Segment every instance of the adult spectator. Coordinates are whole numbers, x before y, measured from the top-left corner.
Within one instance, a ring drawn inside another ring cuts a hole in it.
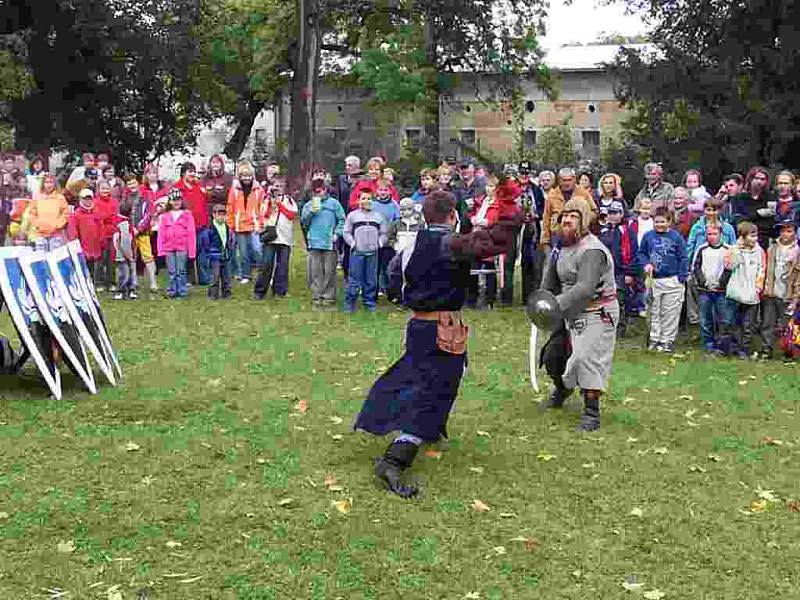
[[[522,300],[524,305],[530,293],[539,288],[543,271],[545,256],[539,246],[541,235],[541,219],[544,211],[545,197],[541,187],[534,182],[531,177],[531,166],[529,162],[524,161],[519,164],[519,183],[521,188],[520,203],[523,213],[523,224],[521,244],[522,292]]]
[[[450,185],[458,203],[466,208],[466,215],[474,212],[475,199],[486,195],[486,181],[478,179],[477,174],[477,168],[475,163],[472,159],[468,158],[462,161],[460,167],[460,176],[459,180],[456,184]]]
[[[69,177],[66,186],[68,187],[85,178],[85,173],[87,169],[96,168],[96,162],[95,155],[90,152],[84,152],[81,157],[82,163],[79,167],[74,168]]]
[[[19,184],[20,174],[16,166],[14,156],[9,153],[3,157],[2,167],[0,169],[0,241],[5,238],[6,230],[8,225],[13,199],[23,195],[24,187],[21,191]]]
[[[613,202],[621,202],[627,213],[627,203],[625,202],[624,195],[621,185],[621,177],[615,173],[606,173],[600,178],[598,194],[597,198],[598,210],[604,209],[609,210]]]
[[[108,163],[101,171],[101,177],[110,183],[112,196],[117,202],[120,202],[124,194],[125,185],[121,178],[117,177],[115,167]]]
[[[32,158],[26,174],[26,184],[28,192],[32,195],[36,194],[41,190],[45,172],[45,165],[43,157],[37,155]]]
[[[689,211],[697,218],[703,214],[706,201],[712,196],[702,184],[702,173],[697,169],[688,169],[684,176],[684,186],[687,190],[689,194],[690,200],[688,207]]]
[[[206,196],[207,206],[211,220],[211,210],[213,206],[218,204],[223,205],[227,204],[228,195],[233,179],[232,175],[225,172],[225,162],[221,155],[215,153],[209,159],[207,168],[200,182],[200,186]]]
[[[723,201],[724,205],[720,215],[723,220],[730,223],[733,221],[731,202],[733,198],[740,194],[744,183],[744,177],[738,173],[732,173],[724,177],[723,183],[720,187],[715,196]]]
[[[201,188],[195,165],[191,162],[186,162],[181,165],[180,172],[180,177],[173,187],[181,190],[183,199],[184,205],[192,214],[194,221],[197,246],[198,250],[194,259],[194,268],[189,269],[191,283],[195,285],[207,285],[211,283],[211,277],[210,270],[205,253],[199,250],[199,241],[204,229],[209,226],[209,212],[207,206],[206,196]]]
[[[226,200],[228,225],[235,235],[238,255],[234,263],[234,268],[237,279],[243,284],[248,284],[252,275],[253,266],[260,264],[261,252],[261,244],[258,236],[256,220],[262,209],[265,197],[265,190],[255,179],[254,169],[249,162],[243,162],[238,165],[237,178],[233,181]]]
[[[378,181],[382,173],[384,166],[383,159],[373,157],[368,160],[366,177],[359,180],[351,190],[349,200],[349,204],[350,210],[356,210],[359,206],[359,199],[361,191],[368,190],[374,195],[377,190]],[[399,195],[394,185],[390,186],[392,199],[399,203]]]
[[[334,186],[335,191],[334,196],[340,203],[345,213],[349,212],[349,200],[351,192],[357,182],[363,175],[361,168],[361,161],[359,156],[351,155],[345,158],[344,165],[344,173],[337,176]]]
[[[572,199],[586,203],[588,207],[587,214],[595,215],[596,206],[592,198],[587,191],[576,186],[576,174],[574,169],[566,167],[560,170],[558,174],[558,186],[549,190],[545,200],[545,207],[542,219],[542,229],[541,246],[545,253],[549,253],[552,242],[552,238],[557,228],[559,220],[564,204]],[[593,223],[585,223],[586,227],[592,228]]]
[[[641,199],[646,197],[651,199],[652,203],[651,209],[653,213],[660,207],[668,208],[674,195],[674,189],[671,184],[663,180],[663,168],[658,163],[648,163],[644,168],[644,173],[646,180],[645,186],[640,190],[634,200],[633,211],[638,210],[639,203]]]
[[[764,167],[754,166],[749,170],[745,179],[743,191],[731,200],[731,207],[733,215],[734,224],[738,226],[738,222],[747,221],[754,223],[758,229],[758,243],[764,250],[768,249],[770,240],[774,235],[774,227],[775,205],[774,199],[769,192],[770,181],[768,172]]]

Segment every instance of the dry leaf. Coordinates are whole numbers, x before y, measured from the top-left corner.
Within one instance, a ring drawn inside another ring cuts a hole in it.
[[[555,455],[544,452],[540,452],[542,453],[537,454],[537,459],[543,462],[547,462],[557,457]]]
[[[482,512],[487,512],[491,510],[489,506],[480,500],[475,499],[472,504],[472,508],[477,511]]]
[[[633,507],[635,508],[632,508],[629,514],[632,516],[639,517],[639,518],[643,517],[643,513],[644,514],[642,509],[638,507]]]
[[[479,466],[472,466],[474,467],[469,467],[469,469],[468,470],[477,474],[483,474],[484,472],[484,468]]]
[[[769,502],[776,503],[780,502],[780,500],[775,494],[772,490],[765,490],[759,487],[758,487],[756,491],[759,498],[765,500]]]
[[[184,584],[189,584],[195,582],[199,580],[204,576],[201,575],[199,576],[198,576],[187,579],[180,580],[179,583]]]
[[[647,600],[660,600],[666,596],[665,593],[657,589],[655,589],[648,591],[644,592],[643,597]]]
[[[704,473],[708,472],[706,471],[708,470],[704,468],[697,465],[691,465],[689,468],[689,472]]]
[[[179,542],[175,541],[167,541],[165,545],[169,548],[171,549],[178,548],[179,548],[183,545]]]
[[[646,394],[648,394],[652,391],[648,388],[642,388],[642,391]]]
[[[697,413],[697,409],[689,409],[691,410],[687,410],[684,414],[685,418],[690,419]]]
[[[767,500],[753,500],[750,504],[750,513],[762,513],[766,511],[767,507]]]
[[[635,402],[637,400],[633,397],[628,396],[623,399],[623,404],[630,404]]]
[[[775,439],[769,436],[766,436],[762,438],[761,442],[766,445],[779,446],[783,446],[784,442],[778,439]]]
[[[788,499],[786,502],[786,506],[791,512],[800,513],[800,500],[792,499]]]
[[[744,386],[748,384],[748,381],[746,380],[740,380],[738,383],[739,386]]]
[[[262,458],[257,458],[256,461],[256,463],[262,465],[266,463],[267,461],[266,459]]]
[[[441,459],[442,453],[443,452],[432,449],[427,449],[424,454],[427,457],[435,459]]]
[[[476,433],[476,435],[483,437],[491,437],[490,433],[481,430],[477,430]]]
[[[337,482],[336,478],[332,475],[326,475],[324,482],[324,485],[327,487],[333,485],[335,485]]]
[[[652,449],[652,450],[654,454],[667,454],[669,450],[665,447],[656,447]]]
[[[347,357],[352,358],[356,357],[358,356],[358,352],[348,352]]]
[[[493,547],[493,552],[497,555],[505,555],[507,552],[505,547],[503,546],[495,546],[497,547]]]
[[[680,396],[679,395],[679,400],[687,401],[691,401],[694,399],[692,395],[685,394]]]
[[[352,499],[348,498],[342,500],[334,501],[333,500],[331,504],[335,507],[337,511],[343,514],[348,514],[352,507]]]
[[[628,443],[635,443],[639,441],[639,439],[634,437],[628,437],[626,441]]]
[[[526,550],[531,551],[531,552],[537,549],[539,545],[539,543],[536,539],[530,538],[529,538],[524,541]]]
[[[304,432],[307,430],[305,427],[299,426],[294,426],[294,430]]]
[[[625,581],[620,585],[626,590],[632,592],[637,592],[641,591],[644,586],[644,583],[638,582],[631,582]]]
[[[340,485],[330,485],[332,486],[328,486],[328,490],[332,492],[339,492],[344,491],[344,487]]]
[[[296,408],[300,414],[304,414],[306,413],[308,409],[308,405],[306,400],[299,400],[296,405]]]
[[[337,416],[330,416],[329,419],[331,423],[337,425],[342,423],[343,419]]]
[[[0,512],[0,521],[5,520],[10,518],[10,517],[9,513],[5,512]]]
[[[709,461],[715,462],[719,462],[721,461],[721,457],[719,455],[713,454],[709,454],[707,458],[708,458]]]
[[[669,372],[665,370],[663,370],[659,372],[659,375],[665,376],[669,375]]]
[[[152,484],[155,480],[155,478],[151,476],[147,475],[149,476],[145,476],[141,481],[141,484],[148,486]]]
[[[74,552],[76,548],[74,541],[71,540],[67,541],[60,541],[57,545],[57,551],[60,553],[64,553],[66,554]]]
[[[588,463],[584,463],[580,466],[585,469],[592,469],[596,466],[594,462],[590,462]]]
[[[292,505],[295,501],[293,498],[285,498],[278,501],[278,505],[282,507],[288,507]]]
[[[140,450],[141,447],[137,444],[131,441],[130,441],[125,444],[124,449],[125,450],[131,452]]]
[[[481,595],[477,592],[469,592],[464,596],[464,600],[479,600]]]

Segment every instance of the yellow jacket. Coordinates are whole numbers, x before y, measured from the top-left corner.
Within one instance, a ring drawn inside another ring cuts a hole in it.
[[[542,226],[541,245],[551,245],[551,237],[557,226],[561,212],[565,203],[563,195],[559,187],[557,186],[549,190],[545,199],[545,206],[542,218]],[[591,213],[596,213],[597,209],[594,200],[585,189],[576,186],[571,198],[574,200],[582,200],[587,203]]]
[[[64,196],[59,192],[55,191],[49,194],[42,193],[36,194],[28,209],[29,221],[35,236],[44,237],[49,237],[62,230],[66,227],[69,214],[69,206]]]

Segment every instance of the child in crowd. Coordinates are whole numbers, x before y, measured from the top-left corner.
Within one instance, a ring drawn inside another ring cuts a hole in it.
[[[378,186],[385,164],[382,158],[378,157],[372,157],[367,163],[367,167],[366,176],[355,184],[350,192],[349,205],[350,210],[356,210],[359,206],[359,200],[361,191],[366,190],[370,191],[373,196],[376,194]],[[384,184],[389,186],[392,199],[398,202],[399,198],[398,193],[394,185],[384,181]]]
[[[160,215],[158,223],[158,240],[157,247],[159,256],[165,257],[169,276],[169,284],[166,291],[167,298],[184,298],[188,296],[187,262],[195,258],[197,248],[195,223],[191,212],[184,208],[183,194],[180,188],[172,188],[169,193],[165,212]]]
[[[300,219],[302,226],[306,233],[309,256],[308,268],[309,272],[309,284],[312,294],[312,305],[317,306],[334,306],[336,297],[336,278],[337,254],[335,250],[335,239],[343,234],[345,219],[344,210],[339,202],[330,195],[323,179],[313,180],[311,186],[312,194],[311,199],[303,208]]]
[[[227,223],[227,212],[224,204],[213,204],[212,209],[212,225],[201,233],[200,240],[201,247],[208,258],[212,275],[212,283],[208,290],[208,297],[213,300],[221,298],[226,299],[231,297],[231,283],[233,258],[235,254],[236,238],[234,233]]]
[[[131,223],[135,231],[134,244],[136,253],[141,260],[149,280],[149,287],[151,292],[155,292],[157,288],[155,265],[150,240],[151,223],[153,216],[153,208],[152,194],[143,192],[143,188],[135,175],[129,174],[125,178],[126,187],[123,196],[123,202],[127,202],[131,209]],[[138,287],[138,278],[134,268],[133,277],[134,290]]]
[[[473,263],[475,269],[478,273],[473,285],[476,291],[475,308],[480,310],[493,307],[497,294],[497,263],[494,256],[483,260],[477,260]],[[475,213],[471,218],[472,228],[476,230],[488,228],[492,224],[493,216],[498,210],[498,203],[497,192],[500,180],[494,175],[489,175],[486,182],[485,195],[475,203]]]
[[[389,183],[381,179],[378,182],[372,206],[373,210],[382,215],[387,226],[400,219],[400,213],[398,203],[393,200],[391,193],[391,188]],[[379,293],[385,293],[389,284],[387,272],[388,265],[394,254],[394,250],[392,246],[387,244],[379,249],[378,258],[378,287]]]
[[[387,225],[382,216],[372,209],[372,193],[367,190],[362,190],[359,199],[359,208],[349,213],[346,218],[343,235],[345,241],[351,249],[348,273],[348,281],[345,297],[345,311],[354,312],[357,299],[360,291],[364,307],[369,311],[376,310],[377,286],[377,265],[379,248],[385,245]]]
[[[28,214],[27,210],[31,202],[31,198],[16,198],[12,200],[9,218],[8,233],[6,239],[6,246],[27,246],[29,242],[26,231],[22,225],[24,217]]]
[[[46,173],[43,178],[41,192],[35,195],[28,208],[30,225],[36,250],[44,251],[52,251],[63,245],[65,241],[66,228],[69,214],[69,207],[65,198],[56,188],[56,179],[52,174]]]
[[[79,193],[79,200],[77,208],[69,218],[68,229],[68,240],[79,240],[92,280],[95,280],[98,261],[101,259],[103,247],[103,222],[95,210],[93,194],[90,189],[82,189]]]
[[[289,262],[293,239],[293,221],[298,211],[295,201],[286,192],[287,183],[285,177],[279,175],[274,178],[268,194],[263,202],[258,225],[262,247],[262,268],[254,286],[254,297],[258,300],[263,300],[271,286],[275,298],[285,297],[288,291],[289,277]]]
[[[758,227],[749,221],[741,221],[738,226],[739,237],[736,245],[732,250],[730,263],[732,274],[726,292],[727,297],[731,302],[732,318],[737,328],[737,348],[734,354],[741,359],[751,357],[751,343],[753,330],[757,325],[760,297],[765,283],[765,254],[758,242]]]
[[[436,169],[426,168],[420,172],[420,188],[413,193],[411,197],[421,212],[421,207],[427,194],[437,188],[437,180],[438,174]]]
[[[115,228],[112,240],[114,252],[114,257],[117,267],[117,288],[114,296],[114,300],[134,299],[138,297],[136,291],[136,278],[135,231],[131,221],[132,205],[124,200],[120,205],[120,210],[117,216]]]
[[[628,299],[636,293],[636,280],[639,270],[637,260],[638,246],[636,236],[623,218],[625,209],[624,204],[618,200],[614,200],[606,205],[600,205],[600,217],[605,216],[605,221],[601,221],[599,238],[610,251],[614,260],[615,272],[615,279],[620,307],[625,307]],[[617,330],[618,337],[625,337],[628,320],[626,310],[621,310],[619,324]]]
[[[102,225],[103,245],[102,256],[97,268],[98,291],[109,290],[113,288],[114,275],[113,264],[113,238],[116,216],[119,212],[119,203],[113,198],[111,184],[105,180],[99,180],[97,184],[97,193],[94,199],[94,211],[101,220]]]
[[[237,171],[237,178],[233,180],[227,196],[227,207],[228,225],[234,232],[236,239],[236,248],[239,255],[238,260],[234,255],[236,275],[237,279],[243,284],[248,284],[252,275],[253,265],[261,262],[261,245],[257,232],[259,213],[265,202],[265,189],[255,180],[255,171],[251,163],[244,161],[238,164]]]
[[[652,278],[652,305],[650,309],[650,336],[649,351],[673,352],[685,292],[684,285],[688,275],[688,264],[685,241],[677,232],[671,229],[671,214],[666,208],[660,207],[656,212],[653,222],[654,229],[646,233],[638,250],[638,260],[644,267],[645,273]]]
[[[388,224],[387,231],[387,244],[392,247],[395,253],[402,251],[414,236],[409,234],[414,234],[422,228],[423,222],[421,213],[417,212],[414,207],[415,203],[409,196],[401,200],[399,208],[400,215],[400,219]]]
[[[701,332],[701,338],[705,351],[714,354],[728,354],[731,350],[730,330],[731,320],[728,301],[726,297],[726,290],[731,274],[729,266],[731,246],[721,240],[721,222],[711,222],[706,227],[706,241],[696,251],[692,269],[694,279],[698,292],[699,316]]]
[[[685,174],[684,179],[685,187],[688,192],[690,200],[688,206],[690,213],[696,218],[700,217],[703,213],[706,202],[711,196],[702,184],[702,175],[700,171],[696,169],[689,169]]]
[[[631,220],[630,225],[637,237],[637,242],[640,246],[646,233],[654,229],[654,221],[652,215],[652,200],[647,197],[640,199],[638,208],[633,211],[634,215]]]
[[[672,213],[673,228],[680,233],[684,240],[688,239],[692,227],[697,219],[688,208],[689,198],[688,190],[685,187],[679,186],[674,188],[674,196],[669,207]]]
[[[772,244],[767,253],[765,282],[761,303],[762,319],[761,334],[764,344],[764,354],[766,358],[772,358],[776,339],[786,326],[791,308],[791,301],[789,285],[789,276],[792,266],[796,264],[799,256],[795,223],[793,219],[789,218],[775,225],[779,235],[776,243]]]

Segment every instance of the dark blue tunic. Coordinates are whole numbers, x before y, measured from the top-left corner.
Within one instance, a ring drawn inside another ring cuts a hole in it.
[[[411,318],[406,329],[406,350],[402,357],[374,383],[353,427],[379,436],[398,430],[413,435],[425,441],[435,441],[446,434],[446,423],[457,394],[467,354],[457,355],[444,352],[437,347],[437,322]],[[418,311],[460,310],[463,306],[471,260],[504,252],[513,233],[513,223],[510,228],[500,227],[491,233],[485,230],[461,236],[452,236],[449,227],[434,225],[418,233],[410,258],[402,272],[402,253],[395,258],[389,270],[394,288],[402,285],[402,303],[408,308]]]

